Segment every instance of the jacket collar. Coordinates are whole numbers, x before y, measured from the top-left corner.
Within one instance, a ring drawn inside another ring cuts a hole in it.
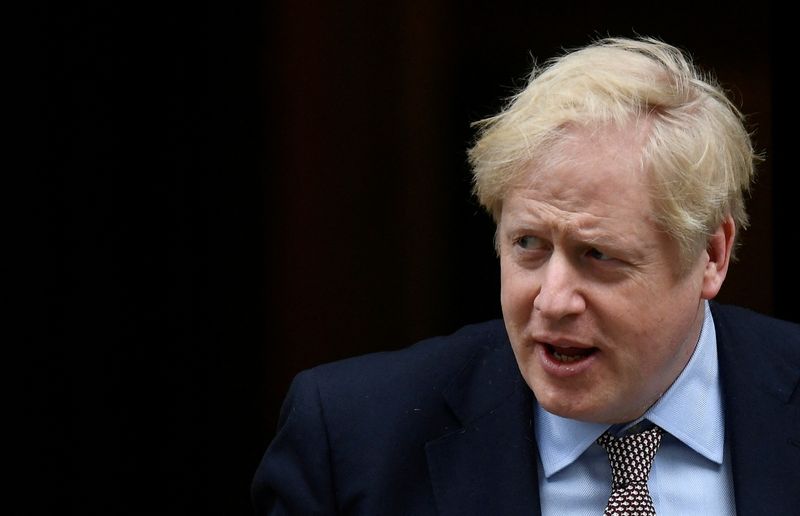
[[[428,465],[439,514],[445,516],[540,514],[537,466],[538,451],[533,434],[533,398],[519,371],[501,323],[490,339],[493,345],[480,349],[443,392],[446,402],[463,427],[426,444]],[[718,345],[718,356],[725,411],[726,440],[731,451],[731,465],[738,514],[792,514],[800,503],[795,487],[800,484],[800,415],[798,408],[800,370],[797,366],[797,350],[788,361],[783,352],[798,346],[796,328],[777,330],[763,318],[746,311],[711,303]],[[788,341],[782,350],[765,342]]]
[[[443,392],[446,401],[462,426],[456,430],[426,444],[429,469],[438,510],[441,515],[461,516],[495,514],[513,515],[520,514],[540,514],[537,473],[537,451],[533,433],[532,394],[521,376],[505,331],[499,331],[491,339],[494,345],[481,349]]]
[[[790,336],[789,330],[782,335],[773,324],[764,323],[765,319],[744,310],[712,304],[712,308],[717,334],[720,371],[725,407],[726,432],[731,452],[731,466],[738,514],[790,514],[797,510],[797,504],[800,500],[796,490],[800,482],[800,419],[796,400],[791,404],[792,393],[797,389],[800,371],[783,350],[788,351],[793,343],[777,346]]]

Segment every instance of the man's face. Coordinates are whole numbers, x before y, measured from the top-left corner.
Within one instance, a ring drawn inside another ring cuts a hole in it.
[[[631,421],[644,413],[671,385],[693,353],[703,320],[703,280],[704,260],[699,257],[687,273],[680,273],[678,244],[659,229],[652,216],[653,208],[641,159],[641,130],[609,128],[595,132],[575,128],[569,137],[557,145],[557,152],[568,159],[530,168],[504,199],[498,231],[501,272],[501,300],[505,323],[520,370],[543,408],[560,416],[587,421],[610,423]]]

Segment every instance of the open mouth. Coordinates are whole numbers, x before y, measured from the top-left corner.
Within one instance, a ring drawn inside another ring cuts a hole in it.
[[[599,350],[595,348],[559,347],[548,344],[545,345],[548,355],[558,362],[568,364],[574,363],[584,359],[592,355]]]

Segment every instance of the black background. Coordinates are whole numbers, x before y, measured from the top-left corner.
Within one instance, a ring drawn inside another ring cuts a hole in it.
[[[25,283],[33,302],[25,345],[33,351],[24,418],[39,421],[26,479],[36,493],[25,501],[30,514],[250,514],[248,484],[274,429],[281,400],[294,373],[314,364],[369,351],[402,347],[418,339],[499,315],[497,263],[492,250],[492,224],[470,197],[465,151],[473,135],[468,123],[491,113],[523,82],[534,56],[540,61],[602,35],[651,35],[690,50],[700,66],[713,71],[749,116],[758,146],[766,155],[751,202],[752,227],[720,298],[798,322],[798,274],[791,251],[798,242],[793,206],[790,116],[773,106],[788,106],[788,73],[776,57],[790,36],[778,29],[782,15],[766,3],[603,3],[540,5],[536,2],[386,2],[329,1],[279,2],[62,3],[40,13],[46,25],[41,102],[46,145],[26,241],[33,250]]]

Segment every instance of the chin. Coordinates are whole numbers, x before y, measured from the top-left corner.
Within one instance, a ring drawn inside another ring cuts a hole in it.
[[[536,395],[534,390],[537,401],[543,409],[552,414],[565,418],[586,421],[592,421],[593,411],[586,407],[563,402],[563,397],[555,397],[558,399],[552,399],[552,397],[544,396],[540,397]]]
[[[564,418],[593,423],[613,424],[622,422],[609,408],[586,403],[586,397],[575,394],[572,395],[576,402],[568,403],[564,403],[566,396],[556,394],[549,396],[538,396],[534,389],[534,396],[541,407],[545,410],[550,413]]]

